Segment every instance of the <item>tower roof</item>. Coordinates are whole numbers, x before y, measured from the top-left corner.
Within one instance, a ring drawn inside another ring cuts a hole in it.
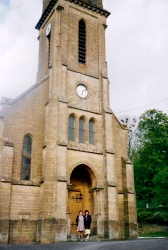
[[[43,9],[42,11],[43,13],[48,6],[51,0],[43,0]]]
[[[84,2],[95,6],[101,8],[103,8],[102,1],[103,0],[83,0],[79,2]],[[43,0],[43,13],[48,6],[51,1],[52,0]]]
[[[67,0],[65,1],[73,2],[78,5],[96,12],[107,17],[111,14],[107,11],[103,9],[102,0]],[[50,13],[54,6],[57,2],[59,0],[43,0],[43,12],[41,17],[39,21],[35,27],[35,28],[39,30],[46,19]]]

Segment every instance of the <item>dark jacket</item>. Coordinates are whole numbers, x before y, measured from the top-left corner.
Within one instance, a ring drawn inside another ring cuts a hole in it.
[[[85,216],[87,215],[84,215],[84,223],[85,229],[90,229],[91,224],[92,220],[91,216],[89,215]]]

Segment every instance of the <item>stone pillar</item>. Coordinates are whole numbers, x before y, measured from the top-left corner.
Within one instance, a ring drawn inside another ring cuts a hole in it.
[[[107,198],[106,205],[106,213],[107,213],[105,225],[107,231],[105,236],[111,239],[119,238],[119,217],[118,208],[117,187],[116,178],[115,163],[114,148],[113,127],[113,116],[110,112],[106,112],[105,115],[105,129],[106,149],[105,159],[106,169],[107,189],[107,193],[106,200]]]
[[[108,192],[108,219],[109,223],[108,228],[108,235],[109,239],[118,239],[119,237],[119,219],[118,206],[117,191],[116,176],[115,169],[114,154],[107,153],[106,157],[107,165],[107,174]]]
[[[14,147],[13,143],[12,142],[8,137],[3,143],[2,153],[1,158],[1,169],[0,196],[0,244],[8,244],[9,234],[10,209],[11,193],[12,170],[13,165]]]
[[[109,233],[109,239],[118,239],[120,235],[119,232],[119,219],[118,208],[118,204],[116,188],[113,183],[111,185],[109,182],[108,187],[108,202],[109,222],[108,231],[109,229],[108,235]]]
[[[70,236],[70,218],[69,214],[71,213],[68,212],[66,213],[67,217],[67,237]]]
[[[134,175],[133,166],[129,161],[126,165],[126,177],[127,181],[128,199],[128,206],[129,224],[129,236],[130,238],[134,238],[138,237],[137,226],[137,219],[136,202],[135,192],[134,181]]]
[[[57,154],[57,176],[55,204],[55,218],[57,218],[57,225],[55,233],[55,241],[66,241],[67,239],[67,192],[67,180],[66,173],[67,147],[63,143],[59,142]]]
[[[104,92],[103,107],[106,111],[107,110],[109,109],[110,111],[109,106],[110,106],[109,101],[109,80],[104,78],[103,79],[103,94]]]
[[[104,188],[100,187],[96,187],[91,190],[93,193],[93,209],[92,226],[92,232],[90,232],[94,235],[98,235],[98,236],[103,238],[104,234],[104,225],[102,217],[101,201],[102,202],[104,201],[101,198],[101,193]]]
[[[40,218],[39,225],[39,232],[41,232],[41,243],[50,243],[55,241],[55,234],[56,220],[54,214],[55,216],[55,202],[56,178],[56,153],[57,131],[57,123],[58,101],[57,99],[52,97],[46,107],[46,113],[45,136],[45,145],[43,157],[43,181],[44,179],[43,188],[43,193]]]
[[[41,238],[42,243],[62,241],[67,241],[67,236],[66,226],[67,220],[66,216],[67,202],[66,196],[67,194],[66,160],[67,130],[67,104],[65,98],[66,91],[65,86],[66,73],[66,69],[64,66],[63,80],[65,81],[62,87],[62,63],[61,52],[62,48],[61,39],[61,15],[63,8],[58,5],[54,14],[55,16],[53,23],[51,38],[52,47],[51,49],[52,57],[51,63],[52,67],[49,74],[49,101],[46,107],[46,126],[45,137],[46,143],[44,151],[43,167],[44,175],[43,207],[42,211]],[[47,1],[43,3],[47,5]]]
[[[56,228],[55,237],[55,241],[66,241],[67,239],[67,218],[66,214],[67,210],[67,124],[68,120],[67,109],[67,103],[62,101],[59,101],[58,108],[59,112],[58,113],[58,126],[57,124],[58,131],[57,150],[57,154],[56,152],[57,157],[56,168],[57,168],[56,173],[57,182],[56,182],[55,203],[55,218],[58,218],[57,221],[58,224]]]
[[[126,237],[133,238],[139,237],[138,236],[137,221],[136,202],[135,194],[134,181],[133,165],[127,157],[126,157],[124,158],[123,159],[123,180],[124,200],[124,207],[125,227],[125,233]]]
[[[100,19],[99,24],[99,65],[100,81],[101,89],[100,98],[102,103],[102,108],[106,111],[110,110],[109,93],[109,83],[110,85],[108,78],[107,66],[105,52],[105,31],[107,26],[106,24],[106,20],[104,19],[105,20]],[[103,96],[102,94],[103,92]]]
[[[120,239],[125,239],[126,235],[125,237],[125,211],[124,207],[125,209],[124,204],[124,194],[123,190],[118,190],[118,199],[119,209],[119,213],[120,229]]]
[[[51,88],[51,92],[53,96],[60,96],[62,93],[62,68],[63,70],[62,63],[62,42],[61,44],[62,35],[61,31],[62,25],[61,21],[62,17],[63,7],[58,5],[56,9],[55,20],[55,24],[54,22],[55,27],[53,31],[53,36],[52,34],[53,40],[53,47],[52,66],[52,71]],[[64,79],[65,81],[65,78]]]

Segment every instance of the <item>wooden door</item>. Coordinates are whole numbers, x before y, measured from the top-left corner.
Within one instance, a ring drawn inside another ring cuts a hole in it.
[[[71,180],[70,178],[71,184],[71,189],[69,189],[68,200],[69,210],[68,208],[70,215],[70,221],[71,229],[70,227],[71,234],[77,233],[77,231],[76,218],[79,213],[79,210],[83,210],[83,214],[86,209],[90,211],[90,214],[92,214],[92,193],[90,192],[91,188],[91,180],[89,174],[85,168],[80,166],[76,167],[78,168],[75,168],[71,175]]]

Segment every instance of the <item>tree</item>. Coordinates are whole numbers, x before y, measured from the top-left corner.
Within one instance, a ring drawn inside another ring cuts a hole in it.
[[[153,109],[147,111],[141,115],[139,123],[136,132],[136,147],[134,144],[134,154],[132,159],[134,166],[135,170],[135,184],[138,202],[143,202],[146,204],[151,203],[156,206],[161,205],[168,205],[168,149],[168,116],[160,111]]]
[[[124,115],[126,116],[122,116],[119,118],[121,123],[124,125],[126,125],[128,129],[128,142],[127,146],[128,150],[128,155],[130,159],[132,159],[134,152],[135,147],[134,146],[136,143],[136,139],[135,134],[138,121],[138,118],[134,116],[135,117],[131,117],[128,115]]]

